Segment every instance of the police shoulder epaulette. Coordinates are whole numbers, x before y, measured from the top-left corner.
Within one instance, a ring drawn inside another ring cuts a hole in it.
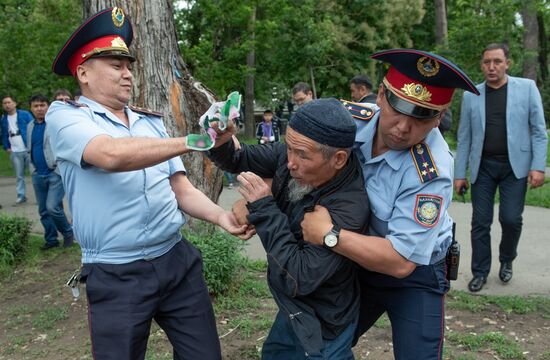
[[[133,111],[142,114],[149,115],[157,117],[162,117],[165,115],[162,113],[154,111],[144,108],[131,105],[128,105],[128,107]]]
[[[63,101],[68,104],[78,108],[83,107],[88,107],[88,105],[83,103],[80,103],[76,101],[67,99]]]
[[[354,118],[361,120],[367,121],[371,120],[374,116],[376,112],[373,107],[367,104],[363,103],[357,103],[342,99],[340,99],[341,102]]]
[[[424,143],[420,143],[415,145],[410,148],[410,152],[414,162],[417,171],[420,178],[421,182],[427,182],[437,178],[439,174],[428,146]]]

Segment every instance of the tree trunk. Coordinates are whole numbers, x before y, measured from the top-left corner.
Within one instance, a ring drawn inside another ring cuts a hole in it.
[[[546,35],[544,20],[544,15],[541,11],[537,11],[537,19],[539,31],[538,37],[539,39],[539,63],[540,73],[541,79],[544,84],[548,78],[548,52],[549,50],[548,45],[548,41]]]
[[[247,55],[246,62],[247,68],[245,96],[245,136],[248,138],[254,138],[255,136],[254,102],[255,61],[255,35],[256,7],[253,7],[251,14],[250,23],[251,47]]]
[[[133,73],[134,77],[134,91],[132,104],[164,113],[163,121],[170,136],[180,136],[199,132],[198,119],[215,100],[214,95],[204,86],[193,78],[187,68],[180,54],[174,22],[172,0],[140,0],[126,1],[104,0],[82,0],[84,19],[101,10],[113,6],[121,6],[133,23],[134,39],[129,49],[136,57]],[[213,163],[200,153],[195,152],[181,156],[192,184],[214,201],[218,199],[222,185],[222,173]]]
[[[524,51],[523,74],[524,77],[537,81],[538,47],[538,34],[537,9],[537,5],[535,0],[525,0],[521,12],[524,27],[523,42]]]
[[[435,10],[435,33],[436,45],[446,48],[448,39],[448,31],[447,18],[446,5],[445,0],[434,0]]]

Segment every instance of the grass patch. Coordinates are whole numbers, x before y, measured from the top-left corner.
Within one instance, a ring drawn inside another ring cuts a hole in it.
[[[451,290],[446,297],[446,303],[449,309],[463,310],[467,310],[471,312],[480,312],[486,310],[492,305],[496,306],[506,313],[525,314],[537,312],[542,316],[550,316],[550,298],[535,296],[526,297],[514,296],[498,296],[472,295],[466,292],[462,291]]]
[[[52,329],[57,322],[64,320],[68,318],[68,305],[66,306],[58,306],[45,308],[43,311],[39,312],[38,316],[32,321],[33,327],[40,331],[44,331]]]
[[[380,317],[378,318],[374,325],[374,327],[378,328],[382,328],[382,329],[391,327],[390,326],[390,322],[386,312]]]
[[[238,284],[230,288],[224,295],[215,299],[214,304],[214,308],[217,318],[225,321],[227,326],[222,330],[220,330],[220,337],[225,332],[238,328],[239,333],[247,338],[260,331],[268,331],[272,324],[277,308],[275,304],[271,299],[271,294],[266,279],[266,275],[267,261],[254,261],[246,260],[242,271],[240,271],[240,279],[234,283]]]
[[[2,147],[0,150],[0,176],[14,176],[14,170],[8,154]]]
[[[487,332],[489,333],[476,334],[448,333],[447,340],[451,342],[464,347],[471,351],[479,351],[485,349],[494,351],[501,357],[505,359],[525,359],[523,351],[517,343],[499,332]]]

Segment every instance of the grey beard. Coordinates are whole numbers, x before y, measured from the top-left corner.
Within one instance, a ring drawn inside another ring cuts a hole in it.
[[[303,185],[301,184],[293,178],[291,178],[289,182],[288,187],[289,192],[288,194],[290,202],[296,202],[302,200],[304,196],[308,194],[313,190],[314,190],[314,187],[310,185]]]

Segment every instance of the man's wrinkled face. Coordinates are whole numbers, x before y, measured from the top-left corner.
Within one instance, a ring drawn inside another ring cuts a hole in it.
[[[291,128],[287,128],[286,138],[288,162],[287,166],[290,171],[290,175],[301,185],[309,185],[315,187],[319,187],[334,177],[338,171],[335,166],[333,158],[329,159],[324,158],[317,142],[297,132]]]
[[[416,144],[420,143],[432,129],[438,126],[443,112],[433,118],[425,119],[420,119],[402,114],[393,109],[386,99],[383,85],[381,85],[378,93],[377,104],[380,108],[380,114],[377,131],[377,140],[381,140],[385,149],[400,150],[407,149]]]
[[[2,102],[3,108],[5,112],[11,115],[12,114],[16,111],[16,103],[11,97],[7,97],[2,100]]]
[[[32,113],[36,120],[40,123],[44,121],[46,113],[48,109],[49,105],[47,102],[39,101],[35,101],[31,102],[30,107]]]

